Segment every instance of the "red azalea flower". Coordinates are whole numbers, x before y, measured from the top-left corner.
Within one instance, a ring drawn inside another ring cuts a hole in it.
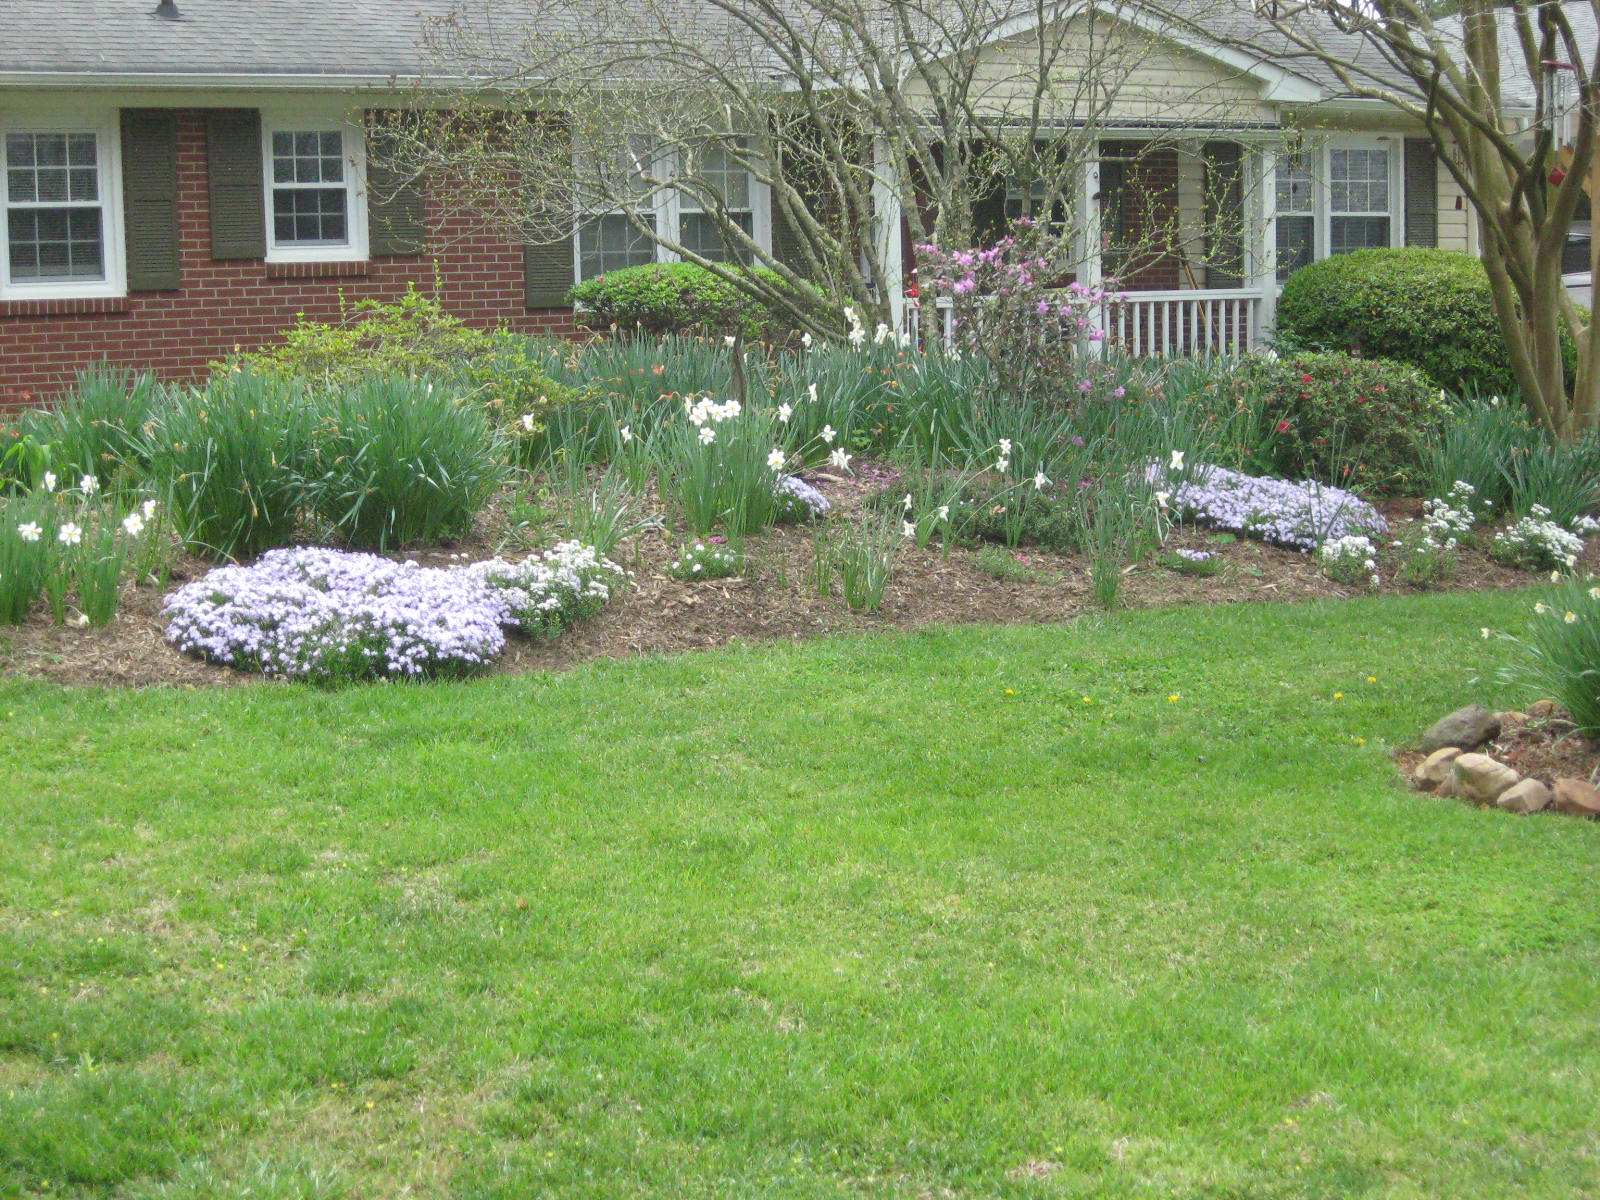
[[[1302,383],[1308,383],[1312,382],[1312,377],[1309,373],[1302,375]]]
[[[1280,421],[1276,427],[1276,432],[1281,433],[1289,432],[1290,426],[1290,422],[1286,419]]]

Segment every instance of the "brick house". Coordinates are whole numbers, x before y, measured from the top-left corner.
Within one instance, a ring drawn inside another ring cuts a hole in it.
[[[325,320],[358,298],[393,298],[414,284],[471,323],[559,333],[573,329],[562,297],[575,280],[660,254],[603,215],[576,216],[571,243],[529,248],[466,225],[422,189],[388,187],[368,153],[366,114],[399,104],[396,88],[430,69],[418,47],[422,19],[448,14],[452,0],[77,0],[66,15],[57,0],[6,0],[0,21],[0,394],[49,391],[86,363],[103,360],[183,379],[233,350],[267,343],[302,315]],[[1192,39],[1175,38],[1145,61],[1083,182],[1081,202],[1096,213],[1104,235],[1085,244],[1079,279],[1116,272],[1133,295],[1117,337],[1134,350],[1168,353],[1252,345],[1269,326],[1278,284],[1293,264],[1363,246],[1418,244],[1473,249],[1468,211],[1426,140],[1369,106],[1341,104],[1328,82]],[[1218,259],[1207,207],[1218,193],[1253,211],[1239,246]],[[1137,262],[1114,259],[1152,205],[1167,212],[1176,235]],[[1027,192],[1001,181],[977,202],[980,231],[1030,210]],[[1220,96],[1228,101],[1228,127],[1157,145],[1176,113],[1188,120]],[[768,251],[779,238],[765,191],[752,183],[743,192],[754,237]],[[988,53],[998,95],[1014,45],[999,36]],[[1291,123],[1324,130],[1312,148],[1285,140]],[[686,237],[696,214],[670,205],[660,215]],[[886,211],[888,236],[903,238],[902,220]],[[905,307],[904,287],[890,287],[894,304]]]

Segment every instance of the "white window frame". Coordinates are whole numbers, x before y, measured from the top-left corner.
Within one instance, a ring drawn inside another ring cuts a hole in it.
[[[1389,222],[1389,249],[1404,246],[1404,140],[1397,134],[1328,138],[1301,149],[1302,160],[1311,164],[1312,203],[1310,209],[1278,210],[1274,201],[1272,242],[1275,257],[1277,216],[1311,215],[1313,219],[1313,263],[1332,257],[1332,221],[1335,216],[1386,216]],[[1384,150],[1387,157],[1388,211],[1333,213],[1331,201],[1331,163],[1333,150]],[[1276,197],[1277,166],[1290,158],[1289,147],[1284,147],[1277,152],[1271,186]]]
[[[263,197],[267,263],[342,262],[367,261],[369,254],[368,196],[366,186],[366,134],[364,126],[352,123],[344,111],[310,106],[262,111],[262,132],[261,141],[264,193]],[[273,133],[340,132],[345,170],[344,188],[346,193],[346,241],[340,244],[310,245],[278,244],[274,218]]]
[[[120,123],[116,110],[62,110],[60,104],[53,104],[51,115],[16,114],[0,117],[0,300],[28,300],[121,298],[127,295],[122,190]],[[10,273],[9,234],[9,180],[4,168],[4,139],[5,134],[93,134],[96,138],[99,207],[102,217],[103,258],[104,278],[13,282]]]
[[[772,246],[771,203],[770,186],[760,179],[756,169],[747,171],[751,217],[751,237],[758,247],[770,255]],[[658,236],[673,242],[681,242],[682,196],[674,187],[659,187],[654,193],[651,203]],[[574,283],[584,282],[580,230],[584,222],[604,216],[620,215],[623,210],[615,209],[605,212],[579,211],[572,239]],[[676,171],[677,153],[656,156],[651,165],[651,179],[659,184],[669,184]],[[682,256],[653,241],[654,264],[681,261]],[[697,214],[704,210],[690,209]]]

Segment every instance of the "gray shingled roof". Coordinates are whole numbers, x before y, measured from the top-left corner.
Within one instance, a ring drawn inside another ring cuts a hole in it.
[[[179,15],[175,20],[158,17],[153,0],[0,0],[0,72],[83,73],[126,75],[326,75],[331,77],[409,75],[433,68],[418,48],[423,15],[443,16],[452,7],[450,0],[177,0]]]
[[[327,77],[332,84],[342,79],[452,75],[451,67],[420,47],[424,22],[449,14],[457,0],[176,0],[179,16],[176,20],[158,17],[154,0],[0,0],[0,73],[79,74],[123,77],[226,76],[268,79],[274,76]],[[1268,34],[1250,12],[1251,0],[1164,0],[1163,8],[1202,27],[1252,44],[1276,65],[1317,83],[1330,97],[1343,91],[1332,74],[1312,60],[1279,58]],[[501,5],[493,33],[509,45],[527,35],[526,10],[514,2]],[[708,30],[725,22],[693,0],[675,0],[682,8],[686,27]],[[1330,42],[1352,56],[1373,54],[1356,39],[1330,33]],[[584,18],[584,0],[573,0],[570,19],[580,29]],[[480,0],[471,7],[480,14],[485,8]]]

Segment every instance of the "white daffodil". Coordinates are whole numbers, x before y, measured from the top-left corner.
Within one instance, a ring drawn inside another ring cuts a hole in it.
[[[47,492],[54,492],[57,484],[57,476],[52,472],[46,471],[43,476],[43,483],[44,487]]]
[[[828,460],[831,466],[843,470],[847,470],[852,457],[841,448],[837,448],[830,452]]]
[[[916,526],[910,521],[902,521],[902,536],[909,538],[915,537],[916,532]]]
[[[781,470],[784,464],[786,457],[782,449],[774,448],[767,457],[767,463],[770,469],[775,471]]]
[[[995,470],[1001,473],[1008,471],[1010,464],[1010,459],[1007,457],[1001,457],[996,461]]]
[[[873,340],[875,345],[881,345],[890,339],[891,335],[891,331],[888,325],[883,323],[878,323],[876,327]]]
[[[1155,493],[1155,499],[1158,506],[1163,509],[1167,507],[1170,499],[1169,494],[1163,491],[1159,491]]]
[[[813,346],[813,336],[808,332],[804,332],[800,339],[803,346],[808,350]]]
[[[781,422],[787,422],[791,419],[793,412],[792,406],[787,403],[783,403],[778,408],[777,413],[778,417]]]
[[[533,414],[529,413],[521,414],[520,423],[524,432],[532,433],[535,425],[535,420]]]
[[[1175,471],[1183,469],[1185,455],[1183,451],[1172,451],[1168,468]]]
[[[716,439],[716,433],[714,429],[709,426],[702,426],[699,432],[699,439],[702,444],[709,445],[713,443]]]
[[[736,343],[736,338],[731,335],[726,335],[724,338],[725,347],[732,349]]]
[[[1565,623],[1569,624],[1573,624],[1577,622],[1578,618],[1577,614],[1572,611],[1566,611],[1563,618]]]
[[[98,478],[92,474],[84,474],[79,481],[79,489],[83,494],[87,496],[95,494],[99,488]]]
[[[1050,485],[1051,482],[1041,469],[1033,477],[1033,484],[1036,490],[1043,490]]]
[[[619,433],[621,441],[625,444],[631,442],[633,435],[630,426],[625,425],[620,428]]]
[[[136,511],[127,515],[122,522],[122,527],[130,537],[138,537],[143,532],[145,525],[143,518]]]
[[[902,506],[906,511],[912,509],[914,503],[912,493],[906,493],[903,498]]]
[[[1000,438],[998,445],[1001,456],[1009,456],[1012,454],[1013,444],[1012,440],[1008,438]]]
[[[1539,615],[1543,615],[1551,610],[1544,602],[1540,601],[1534,605],[1534,612]]]
[[[811,401],[814,402],[818,402],[818,391],[817,386],[814,382],[808,385],[808,394]]]
[[[949,521],[950,509],[949,505],[941,505],[936,510],[936,515],[940,521]]]
[[[838,435],[831,425],[827,423],[820,432],[819,436],[824,443],[830,445],[834,442]]]
[[[41,539],[42,533],[41,527],[36,522],[27,522],[17,526],[17,533],[20,539],[26,542],[35,543]]]
[[[76,523],[66,522],[58,529],[57,540],[64,545],[75,546],[81,543],[82,537],[82,530]]]
[[[147,499],[142,504],[140,510],[143,516],[147,521],[153,519],[155,513],[158,505],[154,499]]]

